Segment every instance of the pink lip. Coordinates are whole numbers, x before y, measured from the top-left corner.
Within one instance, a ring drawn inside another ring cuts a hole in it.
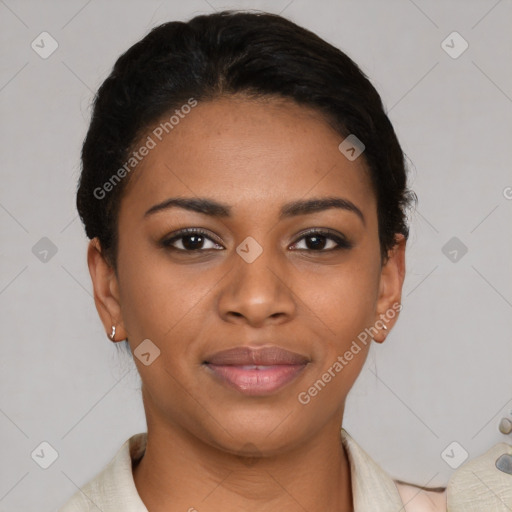
[[[255,396],[268,395],[280,389],[293,380],[303,371],[309,361],[308,357],[273,346],[256,349],[248,347],[239,347],[217,353],[207,358],[204,364],[223,382],[247,395]]]
[[[280,365],[268,366],[263,369],[250,369],[246,366],[239,366],[229,365],[223,366],[208,364],[207,366],[224,382],[245,394],[254,396],[270,394],[283,387],[292,380],[304,369],[306,365]]]

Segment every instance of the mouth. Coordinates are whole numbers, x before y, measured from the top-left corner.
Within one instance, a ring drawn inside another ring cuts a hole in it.
[[[217,381],[237,390],[245,395],[254,396],[263,396],[275,393],[294,380],[303,372],[310,360],[305,356],[273,346],[256,349],[248,347],[240,347],[216,353],[206,359],[203,363]]]

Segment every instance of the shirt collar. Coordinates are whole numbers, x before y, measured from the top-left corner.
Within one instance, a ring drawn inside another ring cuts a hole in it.
[[[78,492],[74,504],[78,505],[78,501],[83,504],[90,506],[91,502],[103,512],[148,512],[138,493],[133,479],[132,464],[140,459],[144,455],[147,439],[147,433],[139,433],[132,436],[124,443],[104,470]],[[341,439],[347,453],[350,465],[352,492],[354,504],[354,512],[397,512],[402,508],[403,504],[393,479],[374,461],[367,454],[349,434],[346,430],[341,428]],[[79,509],[71,507],[65,508],[59,512],[71,512]]]
[[[403,504],[399,493],[394,481],[361,447],[350,435],[343,427],[341,430],[341,438],[348,455],[351,473],[351,481],[354,506],[354,512],[397,512],[402,510]]]

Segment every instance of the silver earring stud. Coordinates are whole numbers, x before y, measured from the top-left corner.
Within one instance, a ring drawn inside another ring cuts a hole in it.
[[[114,341],[116,331],[116,327],[114,326],[112,326],[112,330],[110,336],[109,336],[112,341]]]
[[[384,324],[383,323],[383,328],[386,332],[388,329],[388,327]]]

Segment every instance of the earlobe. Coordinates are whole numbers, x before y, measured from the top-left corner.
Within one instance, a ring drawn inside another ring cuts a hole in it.
[[[377,304],[377,316],[375,324],[379,331],[374,338],[376,342],[381,343],[385,340],[387,335],[398,319],[398,315],[401,309],[402,288],[405,277],[405,256],[406,240],[403,234],[396,234],[395,238],[396,242],[395,246],[388,251],[388,259],[384,264],[381,271],[379,287],[379,296]]]
[[[123,323],[119,298],[118,286],[116,273],[103,254],[100,243],[98,238],[93,238],[89,244],[87,254],[87,260],[93,286],[95,305],[108,337],[113,341],[120,341],[127,338]]]

